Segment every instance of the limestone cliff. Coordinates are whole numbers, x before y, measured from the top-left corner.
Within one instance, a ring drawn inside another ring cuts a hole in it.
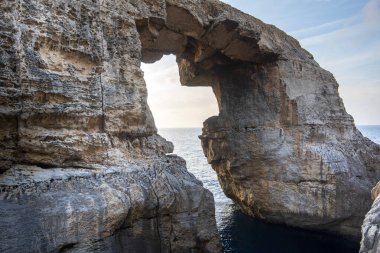
[[[126,163],[122,166],[109,166],[97,169],[64,168],[44,169],[37,166],[18,165],[13,167],[0,177],[1,190],[0,197],[0,252],[7,252],[132,252],[220,252],[220,246],[215,224],[213,195],[204,189],[201,183],[188,173],[183,160],[178,157],[167,157],[163,159],[157,159],[134,164]]]
[[[221,252],[214,214],[214,203],[212,195],[196,178],[187,172],[184,161],[178,157],[165,155],[173,151],[173,145],[157,135],[152,115],[147,104],[147,91],[140,66],[141,62],[141,46],[135,20],[157,15],[165,16],[165,3],[158,1],[136,1],[50,0],[14,1],[0,1],[0,210],[0,252]]]
[[[345,110],[338,93],[338,85],[330,73],[320,68],[309,53],[302,49],[297,41],[279,30],[216,0],[111,0],[12,0],[0,2],[0,174],[0,241],[0,251],[12,252],[26,251],[107,252],[162,252],[218,252],[220,248],[216,231],[212,196],[186,171],[182,159],[165,155],[172,152],[173,146],[157,135],[153,118],[146,101],[147,92],[140,67],[141,62],[155,62],[165,54],[176,54],[182,85],[211,85],[218,100],[220,115],[206,120],[201,139],[206,156],[218,174],[223,189],[246,213],[272,221],[303,227],[332,230],[357,236],[363,218],[371,203],[368,192],[380,177],[380,148],[362,136]]]
[[[361,135],[355,126],[352,118],[346,111],[338,92],[338,85],[332,74],[320,67],[311,54],[302,48],[296,40],[276,28],[217,1],[183,1],[167,0],[166,5],[166,20],[159,17],[139,20],[137,24],[142,44],[142,59],[147,62],[154,62],[164,54],[176,53],[182,85],[191,86],[211,86],[217,98],[220,114],[205,121],[201,138],[204,152],[209,162],[217,173],[224,192],[238,204],[245,213],[273,222],[285,223],[289,225],[335,232],[360,238],[360,227],[365,214],[369,210],[371,203],[368,192],[380,178],[380,147]]]

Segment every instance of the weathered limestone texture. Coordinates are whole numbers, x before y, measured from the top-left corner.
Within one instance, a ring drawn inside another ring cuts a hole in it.
[[[156,1],[44,0],[0,1],[0,227],[0,252],[192,252],[220,252],[221,248],[214,215],[214,203],[212,194],[193,176],[187,172],[184,161],[178,157],[165,155],[173,151],[173,146],[157,134],[152,115],[147,104],[147,91],[140,66],[141,62],[141,46],[135,20],[156,16],[165,17],[165,2]]]
[[[360,238],[361,223],[371,204],[369,191],[380,178],[380,147],[361,135],[355,126],[352,117],[346,112],[338,91],[338,85],[332,74],[320,67],[309,53],[300,47],[297,41],[276,28],[217,1],[183,1],[166,0],[166,21],[157,16],[137,21],[142,43],[142,59],[147,62],[157,61],[163,54],[176,53],[182,85],[191,86],[212,86],[219,105],[220,114],[205,121],[201,138],[204,152],[218,176],[224,192],[238,204],[245,213],[270,221],[307,228],[331,231]]]
[[[345,110],[338,93],[338,85],[330,73],[320,68],[311,55],[299,46],[298,42],[281,31],[216,0],[11,0],[0,2],[0,218],[0,252],[158,252],[219,252],[220,246],[215,224],[212,195],[185,169],[183,159],[165,155],[173,151],[173,146],[158,135],[147,101],[147,93],[140,62],[155,62],[165,54],[176,54],[182,84],[189,86],[212,86],[218,101],[220,114],[205,121],[201,139],[206,156],[218,174],[223,189],[246,213],[271,221],[309,228],[330,230],[358,236],[361,222],[371,203],[368,192],[380,178],[380,147],[362,136]]]
[[[166,157],[166,158],[140,164],[129,164],[98,169],[56,168],[47,170],[36,166],[18,165],[7,171],[0,179],[1,188],[0,223],[0,252],[132,252],[220,252],[220,247],[215,225],[213,197],[193,175],[189,174],[182,159],[178,157]]]
[[[372,191],[372,198],[374,202],[370,211],[366,215],[363,223],[362,230],[362,237],[361,244],[360,253],[380,253],[380,236],[379,232],[380,222],[380,198],[378,197],[380,194],[380,181]]]

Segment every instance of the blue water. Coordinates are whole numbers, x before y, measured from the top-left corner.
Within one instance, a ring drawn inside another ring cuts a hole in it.
[[[190,128],[188,129],[160,129],[159,132],[162,136],[174,143],[175,148],[174,152],[184,158],[187,162],[188,169],[199,179],[203,182],[204,186],[212,192],[214,196],[216,208],[216,216],[217,224],[224,248],[224,252],[229,253],[266,253],[270,252],[295,253],[357,253],[359,249],[359,242],[345,240],[339,237],[298,229],[265,223],[245,215],[234,205],[232,201],[225,196],[219,185],[216,174],[211,168],[203,154],[200,141],[198,137],[201,133],[201,128]],[[358,126],[363,135],[380,144],[380,126]]]

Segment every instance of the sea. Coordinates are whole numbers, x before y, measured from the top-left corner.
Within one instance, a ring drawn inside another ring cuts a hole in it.
[[[235,204],[228,198],[224,194],[219,184],[216,174],[207,162],[202,150],[200,140],[198,137],[201,133],[201,128],[173,128],[169,129],[159,129],[159,134],[174,144],[174,153],[184,158],[187,163],[188,170],[203,182],[204,187],[210,190],[214,194],[217,226],[220,235],[225,253],[268,253],[272,252],[291,253],[357,253],[359,250],[359,242],[348,240],[343,238],[322,233],[266,223],[243,214]],[[357,126],[364,136],[379,144],[380,144],[380,126]]]

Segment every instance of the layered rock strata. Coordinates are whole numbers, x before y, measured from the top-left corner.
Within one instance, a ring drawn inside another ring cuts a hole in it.
[[[330,230],[357,236],[363,218],[371,203],[368,192],[380,178],[379,166],[380,148],[362,136],[345,110],[334,77],[319,66],[297,41],[276,28],[215,0],[74,1],[23,0],[1,2],[0,33],[0,152],[1,212],[6,218],[0,220],[1,251],[19,252],[18,244],[31,251],[43,251],[156,252],[158,247],[163,252],[218,252],[219,246],[213,214],[213,202],[209,192],[203,189],[197,180],[187,173],[180,159],[166,156],[173,147],[158,135],[146,100],[147,92],[140,67],[141,62],[155,62],[165,54],[176,54],[182,84],[189,86],[211,86],[217,98],[220,111],[219,116],[206,120],[201,139],[206,156],[216,171],[225,193],[250,215],[295,226]]]
[[[178,157],[168,157],[147,162],[104,167],[96,169],[63,168],[45,169],[36,166],[20,165],[14,166],[0,177],[0,218],[0,252],[132,252],[220,252],[220,246],[215,224],[213,195],[196,179],[187,171],[184,160]]]
[[[269,221],[307,228],[331,231],[359,238],[361,223],[371,204],[369,192],[380,177],[380,147],[361,135],[355,126],[353,119],[346,111],[338,92],[338,85],[332,74],[321,68],[309,53],[293,38],[276,28],[217,1],[166,1],[166,20],[156,17],[137,21],[141,38],[143,61],[155,62],[164,54],[176,54],[182,84],[188,86],[211,86],[218,101],[220,114],[205,121],[201,139],[204,152],[217,174],[225,194],[234,200],[245,213]]]
[[[380,220],[380,198],[377,197],[380,195],[380,182],[373,188],[371,196],[374,201],[372,207],[365,217],[362,227],[362,237],[361,244],[360,253],[375,253],[380,252],[380,236],[379,232]]]
[[[141,46],[135,20],[157,15],[165,17],[165,2],[145,1],[94,1],[90,0],[70,1],[33,0],[29,1],[1,1],[0,6],[0,240],[0,252],[221,252],[215,221],[213,196],[195,177],[188,173],[182,158],[165,155],[173,151],[173,145],[158,135],[152,115],[147,104],[147,91],[140,66],[141,62]]]

